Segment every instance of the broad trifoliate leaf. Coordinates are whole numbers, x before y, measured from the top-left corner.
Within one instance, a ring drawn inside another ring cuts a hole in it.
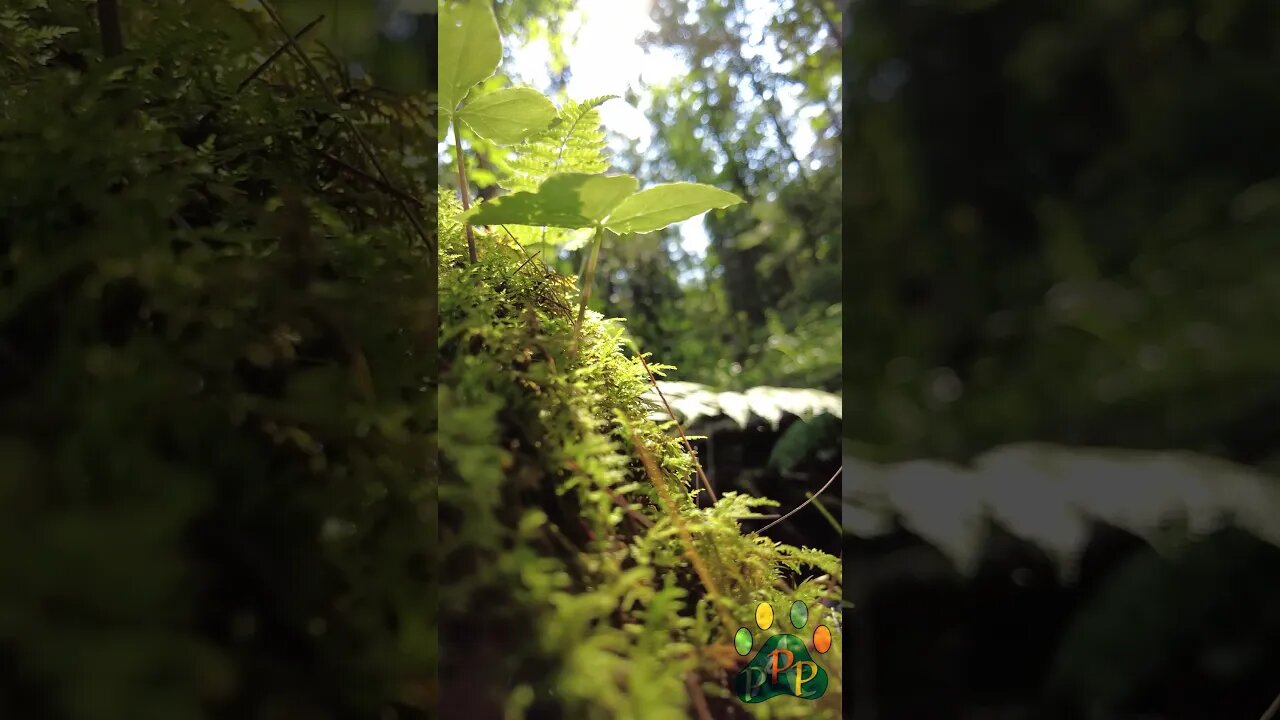
[[[634,193],[639,182],[631,175],[593,175],[578,173],[564,173],[550,177],[534,192],[520,192],[498,198],[479,206],[466,220],[473,225],[497,225],[501,224],[549,226],[568,228],[581,228],[595,226],[626,198]]]
[[[518,87],[497,90],[474,99],[458,112],[458,117],[480,136],[492,142],[503,145],[515,144],[521,141],[531,133],[543,130],[557,117],[557,111],[553,103],[542,94],[530,88]]]
[[[653,232],[713,209],[724,208],[743,202],[738,196],[711,186],[698,183],[680,182],[653,186],[628,198],[617,207],[609,218],[606,227],[618,234]]]
[[[438,20],[439,39],[438,62],[438,96],[442,119],[456,111],[468,91],[476,84],[494,74],[501,60],[502,48],[497,22],[488,0],[446,0],[440,4]]]

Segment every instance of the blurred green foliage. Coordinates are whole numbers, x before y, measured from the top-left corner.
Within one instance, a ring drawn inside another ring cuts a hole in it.
[[[631,159],[646,174],[720,184],[747,198],[749,204],[707,216],[706,228],[710,243],[697,281],[682,284],[677,293],[664,293],[649,273],[627,273],[614,284],[618,298],[610,309],[629,317],[634,334],[681,369],[683,378],[736,388],[767,384],[840,390],[842,241],[840,215],[842,178],[839,95],[841,39],[833,30],[842,17],[837,3],[826,0],[800,0],[763,4],[732,0],[674,0],[656,3],[652,14],[658,29],[643,40],[647,46],[676,52],[687,63],[688,73],[657,89],[647,113],[656,131],[649,151]],[[798,145],[801,125],[807,125],[813,142],[807,154]],[[679,253],[666,241],[666,266],[676,270]],[[669,314],[652,310],[665,304],[682,312]]]
[[[1222,717],[1261,714],[1275,676],[1274,548],[1230,528],[1208,537],[1192,520],[1232,521],[1268,542],[1280,449],[1273,427],[1280,404],[1280,344],[1274,334],[1280,300],[1280,135],[1280,5],[1266,0],[1172,0],[1041,3],[1028,0],[859,0],[854,5],[845,77],[850,181],[844,205],[853,275],[845,283],[846,303],[853,311],[844,363],[847,454],[875,461],[894,461],[883,484],[901,497],[914,494],[951,537],[926,539],[941,547],[969,541],[985,561],[988,537],[1026,536],[1059,561],[1044,536],[1112,504],[1125,510],[1097,518],[1117,535],[1136,538],[1159,529],[1188,543],[1161,555],[1099,543],[1089,589],[1054,578],[1028,588],[995,562],[971,587],[1008,587],[1009,609],[1042,598],[1068,598],[1071,623],[1054,619],[1062,607],[1047,603],[1033,621],[1047,644],[1033,650],[1003,623],[978,644],[1036,653],[1035,663],[1057,656],[1057,680],[1070,688],[1078,716],[1056,698],[1043,706],[1068,717]],[[1192,451],[1268,470],[1227,511],[1211,501],[1235,488],[1228,473],[1211,466],[1185,508],[1166,508],[1164,499],[1186,488],[1185,471],[1204,461],[1185,451],[1142,468],[1139,449]],[[1043,717],[1028,704],[1046,676],[1024,673],[983,700],[1007,704],[1011,717]],[[938,700],[977,705],[968,678],[941,664],[931,682],[954,683]],[[1017,456],[1006,444],[1037,440],[1065,447],[996,469],[987,456]],[[921,674],[914,659],[893,670],[877,666],[881,686],[919,687]],[[970,629],[985,609],[975,600],[947,629]],[[1079,446],[1119,448],[1115,465],[1099,463]],[[914,644],[895,648],[903,657],[943,655]],[[879,623],[903,600],[894,596],[879,606]],[[1002,515],[985,524],[996,494],[1004,500]],[[964,471],[921,458],[951,460]],[[1059,506],[1049,487],[1070,499]],[[1014,573],[1036,562],[1019,558]]]
[[[437,0],[278,0],[274,6],[291,28],[300,28],[322,15],[326,20],[312,36],[343,61],[345,72],[372,79],[379,87],[400,92],[412,93],[434,88],[436,80],[435,16]],[[231,0],[252,8],[257,0]]]
[[[91,2],[55,0],[10,6],[0,27],[0,45],[10,54],[0,69],[0,455],[0,716],[75,719],[412,717],[430,708],[435,692],[434,508],[436,323],[434,239],[409,221],[404,207],[431,219],[433,168],[412,158],[427,155],[434,141],[421,97],[396,97],[346,73],[342,63],[309,38],[302,41],[324,85],[290,52],[272,57],[285,35],[264,16],[219,0],[121,3],[126,53],[103,60]],[[353,126],[371,147],[387,181],[362,152]]]
[[[856,309],[845,360],[845,395],[861,410],[844,425],[846,434],[868,458],[888,460],[927,456],[963,459],[995,444],[1025,440],[1141,448],[1178,447],[1276,468],[1280,450],[1268,428],[1280,405],[1280,344],[1273,334],[1280,302],[1280,256],[1273,250],[1280,225],[1280,94],[1280,6],[1268,0],[1039,3],[1022,1],[909,3],[863,0],[856,4],[845,101],[855,119],[847,137],[852,180],[844,207],[856,275],[845,284],[848,304]]]

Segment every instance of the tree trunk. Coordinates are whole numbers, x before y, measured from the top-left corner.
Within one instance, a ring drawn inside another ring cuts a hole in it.
[[[97,11],[104,57],[110,58],[121,53],[124,49],[122,31],[120,22],[118,0],[97,0]]]

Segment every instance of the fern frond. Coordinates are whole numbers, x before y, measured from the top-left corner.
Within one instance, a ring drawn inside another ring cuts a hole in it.
[[[780,562],[793,572],[800,573],[807,567],[816,568],[837,579],[842,577],[843,568],[840,560],[822,551],[810,548],[800,548],[780,543],[775,546]]]
[[[514,149],[511,171],[501,185],[510,192],[533,191],[551,175],[562,172],[597,173],[605,171],[609,163],[598,107],[615,96],[603,96],[579,102],[568,101],[547,129],[529,138]]]
[[[617,96],[603,96],[579,102],[567,101],[547,129],[530,137],[513,149],[507,174],[500,185],[510,192],[534,191],[550,176],[561,172],[598,173],[608,170],[609,162],[598,106]],[[591,231],[539,227],[519,229],[508,227],[519,243],[529,251],[540,250],[547,246],[577,249],[591,239]]]
[[[66,35],[78,32],[77,28],[47,24],[37,16],[37,11],[47,10],[47,3],[39,0],[26,0],[19,3],[17,9],[11,8],[0,13],[0,50],[6,60],[23,70],[46,63],[55,53],[55,44]]]
[[[916,461],[882,467],[845,457],[846,477],[843,487],[843,526],[848,534],[870,538],[891,532],[895,521],[942,551],[966,575],[977,572],[993,524],[1010,534],[1041,547],[1065,578],[1074,578],[1088,541],[1090,524],[1101,523],[1126,530],[1146,540],[1159,551],[1172,552],[1182,547],[1188,539],[1201,538],[1228,527],[1239,528],[1270,544],[1280,547],[1280,529],[1273,519],[1280,513],[1280,486],[1273,477],[1214,458],[1187,453],[1070,447],[1030,443],[996,447],[964,468],[931,461]]]

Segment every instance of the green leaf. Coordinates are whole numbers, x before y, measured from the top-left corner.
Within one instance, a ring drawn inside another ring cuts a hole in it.
[[[501,60],[502,49],[498,25],[489,2],[485,0],[448,0],[441,4],[438,21],[439,39],[438,62],[438,96],[442,118],[455,112],[468,91],[476,84],[494,74]]]
[[[728,207],[744,201],[736,195],[705,184],[683,182],[657,185],[629,197],[615,209],[605,226],[617,234],[653,232],[713,209]]]
[[[530,88],[519,87],[499,90],[482,95],[471,102],[459,112],[459,118],[469,126],[475,133],[492,142],[505,145],[518,143],[531,133],[543,130],[557,117],[557,111],[553,103],[542,94]]]
[[[550,177],[534,192],[520,192],[498,198],[477,207],[466,221],[474,225],[497,225],[502,224],[548,226],[567,228],[593,227],[635,192],[639,182],[631,175],[596,175],[577,173],[562,173]]]

